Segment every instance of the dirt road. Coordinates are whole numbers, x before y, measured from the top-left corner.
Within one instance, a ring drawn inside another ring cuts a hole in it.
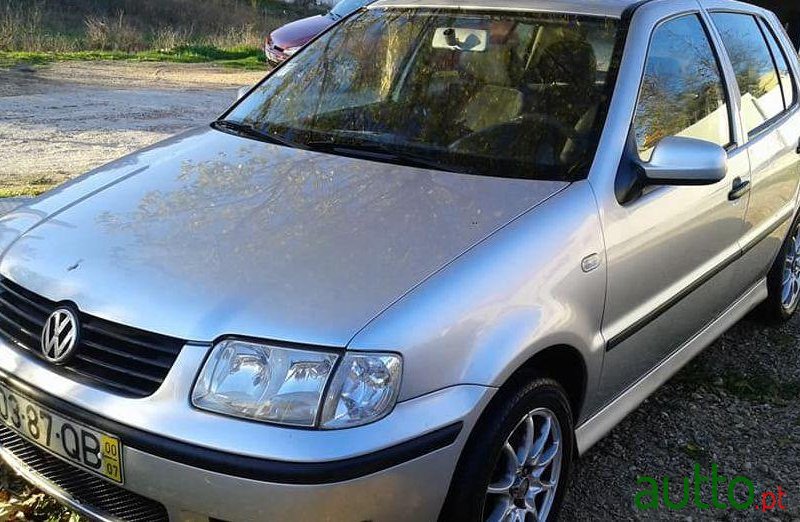
[[[219,114],[232,102],[239,87],[252,84],[264,76],[262,72],[240,71],[205,65],[115,62],[65,62],[39,68],[0,69],[0,190],[31,185],[47,186],[61,182],[125,154],[165,138],[181,130],[206,123]]]

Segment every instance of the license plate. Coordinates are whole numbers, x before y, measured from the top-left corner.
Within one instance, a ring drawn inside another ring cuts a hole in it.
[[[21,436],[67,461],[119,484],[124,483],[122,461],[122,445],[117,438],[66,418],[44,407],[0,383],[0,421]]]

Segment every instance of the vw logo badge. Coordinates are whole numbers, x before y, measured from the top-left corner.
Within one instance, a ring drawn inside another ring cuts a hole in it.
[[[52,313],[48,318],[45,324],[41,339],[41,347],[44,357],[49,361],[56,364],[63,363],[73,352],[77,344],[79,331],[77,317],[72,311],[66,308],[59,308]]]

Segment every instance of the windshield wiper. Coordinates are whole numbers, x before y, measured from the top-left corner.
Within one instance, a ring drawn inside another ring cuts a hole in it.
[[[293,148],[305,148],[298,144],[279,135],[259,129],[250,124],[228,120],[216,120],[211,124],[212,128],[235,135],[246,137]]]
[[[361,159],[384,161],[411,167],[424,168],[453,172],[463,172],[464,170],[445,164],[426,155],[409,151],[398,150],[383,144],[373,142],[369,143],[345,144],[328,141],[311,141],[303,144],[311,150],[344,155]]]

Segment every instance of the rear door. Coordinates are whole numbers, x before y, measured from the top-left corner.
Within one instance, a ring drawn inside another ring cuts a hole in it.
[[[751,195],[745,218],[745,231],[742,243],[744,254],[738,277],[749,284],[761,279],[769,269],[787,231],[794,211],[800,175],[800,116],[798,112],[798,92],[796,78],[796,59],[787,52],[791,45],[779,25],[774,25],[774,18],[757,9],[734,11],[727,6],[723,9],[710,9],[710,17],[732,67],[741,100],[740,117],[751,167]]]

